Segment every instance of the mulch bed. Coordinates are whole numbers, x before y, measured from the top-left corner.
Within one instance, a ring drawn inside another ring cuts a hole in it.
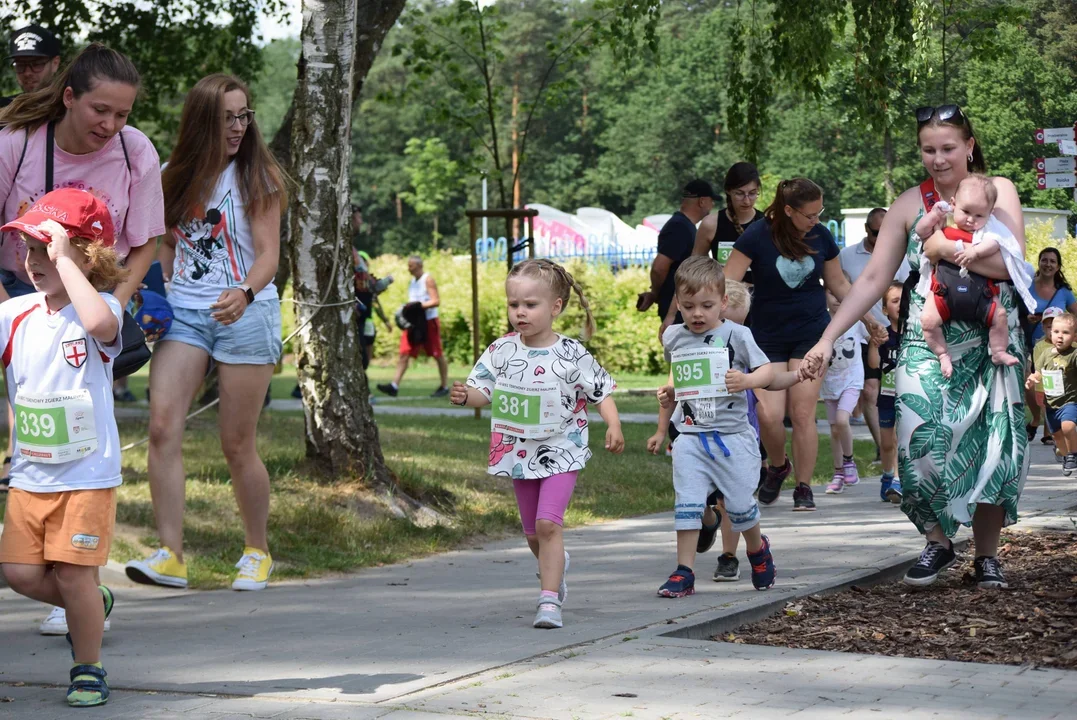
[[[972,576],[972,547],[932,587],[913,588],[896,581],[869,588],[856,587],[828,596],[813,596],[791,602],[778,614],[711,639],[723,642],[960,661],[1077,669],[1077,532],[1023,532],[1004,535],[999,554],[1009,586],[1009,590],[979,590]]]

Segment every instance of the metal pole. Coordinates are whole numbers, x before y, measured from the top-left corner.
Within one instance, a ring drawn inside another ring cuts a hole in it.
[[[472,311],[473,365],[478,362],[480,355],[479,349],[480,343],[480,329],[477,262],[477,257],[476,218],[472,217],[470,221],[471,251]],[[481,410],[475,407],[475,419],[481,419]]]
[[[484,170],[482,174],[482,203],[481,207],[484,212],[488,209],[488,195],[487,174]],[[488,233],[488,221],[484,214],[482,221],[482,236],[484,243],[489,236]]]

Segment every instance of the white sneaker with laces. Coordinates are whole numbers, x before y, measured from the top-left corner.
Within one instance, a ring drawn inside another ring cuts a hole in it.
[[[42,621],[39,627],[40,634],[48,636],[62,636],[67,634],[69,630],[66,618],[66,612],[64,608],[54,606],[47,617]],[[110,620],[106,619],[104,623],[104,631],[110,630]]]

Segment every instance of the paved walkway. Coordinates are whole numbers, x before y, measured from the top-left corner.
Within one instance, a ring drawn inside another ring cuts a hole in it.
[[[563,631],[537,631],[530,627],[536,593],[533,560],[519,540],[502,541],[336,579],[276,584],[263,593],[183,592],[152,588],[121,589],[103,653],[115,692],[109,706],[79,716],[119,719],[150,718],[441,718],[482,714],[525,718],[690,717],[849,717],[894,718],[958,717],[1071,718],[1077,673],[727,645],[697,639],[773,610],[795,596],[897,572],[917,554],[922,542],[895,506],[878,502],[876,482],[868,481],[837,498],[818,493],[819,512],[792,514],[789,493],[763,515],[779,569],[778,585],[766,594],[753,591],[749,579],[718,585],[706,580],[716,558],[713,552],[700,560],[698,594],[685,600],[659,600],[654,591],[675,564],[669,513],[568,530],[565,540],[574,557]],[[54,684],[65,682],[69,656],[65,640],[35,634],[45,608],[0,589],[0,699],[0,716],[44,720],[71,716]],[[1037,447],[1021,510],[1027,517],[1077,506],[1077,483],[1061,476],[1045,449]]]

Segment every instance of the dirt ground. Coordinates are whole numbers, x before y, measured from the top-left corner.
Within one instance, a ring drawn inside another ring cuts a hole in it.
[[[932,587],[913,588],[896,581],[865,589],[857,587],[825,597],[815,596],[789,603],[782,613],[712,638],[716,641],[947,660],[1077,669],[1077,532],[1006,533],[999,551],[1009,590],[980,590],[973,584],[971,547]]]

